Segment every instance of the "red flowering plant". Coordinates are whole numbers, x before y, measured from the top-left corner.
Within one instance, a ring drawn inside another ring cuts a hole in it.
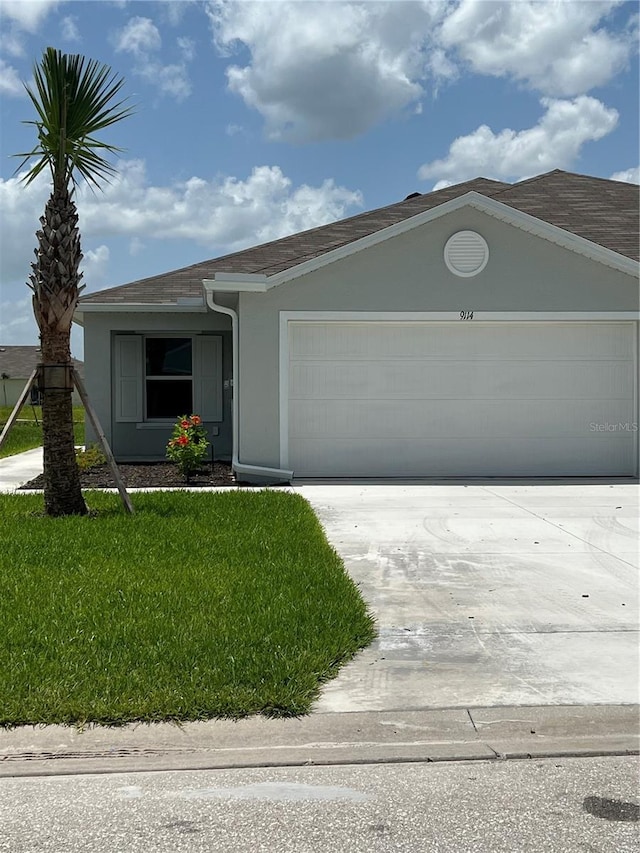
[[[166,454],[167,458],[176,463],[188,483],[192,474],[200,468],[206,457],[209,444],[201,418],[197,415],[193,414],[189,416],[181,416],[174,426],[172,436],[168,443]]]

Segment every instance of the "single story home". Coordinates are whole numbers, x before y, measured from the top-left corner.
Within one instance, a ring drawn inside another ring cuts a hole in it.
[[[41,349],[37,346],[13,346],[0,344],[0,405],[13,407],[21,395],[30,376],[41,360]],[[73,358],[73,363],[81,378],[84,376],[84,369],[83,362]],[[73,396],[73,405],[82,405],[78,393],[74,389]],[[37,390],[32,393],[31,400],[35,403],[39,402],[39,396]]]
[[[87,295],[80,300],[76,321],[84,326],[86,384],[118,461],[162,459],[175,417],[192,411],[203,417],[217,457],[231,459],[239,479],[263,483],[301,478],[635,477],[638,473],[638,419],[639,223],[638,186],[556,170],[515,184],[479,178],[425,194],[415,193],[398,203],[202,263]]]

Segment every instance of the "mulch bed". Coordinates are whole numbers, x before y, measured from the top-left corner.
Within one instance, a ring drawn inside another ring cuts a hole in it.
[[[134,488],[153,487],[163,488],[217,486],[235,486],[236,482],[229,463],[215,462],[204,467],[197,473],[192,475],[188,484],[175,465],[167,462],[154,462],[148,463],[131,464],[123,463],[117,466],[126,487]],[[115,488],[116,485],[108,465],[104,464],[95,466],[80,473],[81,486],[86,489]],[[20,487],[25,490],[44,489],[44,475],[39,476]]]

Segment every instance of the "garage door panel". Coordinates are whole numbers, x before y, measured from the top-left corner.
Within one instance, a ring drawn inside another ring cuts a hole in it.
[[[442,439],[393,440],[385,442],[369,439],[336,439],[324,444],[303,439],[291,440],[292,457],[305,459],[305,477],[344,477],[347,470],[351,477],[510,477],[571,476],[628,476],[628,447],[625,438],[619,435],[609,445],[606,457],[600,452],[602,447],[595,436],[586,436],[572,443],[572,450],[562,449],[554,439],[476,439],[472,451],[466,440]]]
[[[521,397],[539,399],[589,398],[594,399],[624,396],[632,381],[633,372],[631,362],[617,361],[572,360],[552,361],[514,359],[506,363],[489,360],[398,361],[392,362],[377,359],[366,361],[335,361],[307,362],[291,361],[291,399],[330,399],[343,398],[352,400],[407,399],[435,400],[448,398],[509,400]]]
[[[437,360],[459,359],[462,351],[466,356],[507,361],[516,354],[522,359],[550,360],[571,358],[586,359],[628,359],[634,356],[633,336],[619,334],[619,323],[573,324],[569,335],[557,335],[557,324],[532,323],[526,324],[471,322],[435,323],[414,322],[290,323],[290,349],[297,359],[315,361],[365,359],[384,360],[397,359],[404,360],[432,358]]]
[[[632,323],[560,323],[298,322],[289,322],[288,463],[296,476],[439,476],[629,476],[635,473],[637,449],[635,383],[635,329]]]
[[[346,400],[328,401],[320,408],[315,401],[302,400],[291,403],[290,439],[373,439],[418,439],[428,436],[435,439],[464,438],[472,440],[479,435],[487,435],[494,439],[509,438],[515,435],[521,438],[546,438],[561,437],[579,440],[596,429],[597,425],[607,423],[611,412],[610,401],[576,401],[571,407],[563,407],[551,414],[539,400],[523,400],[511,401],[506,419],[503,401],[476,401],[471,416],[467,400],[441,400],[426,406],[422,400],[378,401],[352,401]],[[617,408],[617,416],[623,424],[633,423],[633,406],[629,400]]]

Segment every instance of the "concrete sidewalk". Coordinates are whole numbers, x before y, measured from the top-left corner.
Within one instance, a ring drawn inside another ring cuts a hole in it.
[[[415,762],[638,754],[638,705],[623,706],[558,706],[465,708],[402,712],[316,713],[304,718],[275,720],[256,717],[238,721],[216,720],[178,725],[163,723],[129,725],[119,728],[88,726],[83,729],[62,726],[26,727],[0,731],[0,777],[194,769]]]
[[[0,459],[0,493],[13,492],[22,485],[42,473],[43,469],[43,448],[39,447],[22,453]]]

